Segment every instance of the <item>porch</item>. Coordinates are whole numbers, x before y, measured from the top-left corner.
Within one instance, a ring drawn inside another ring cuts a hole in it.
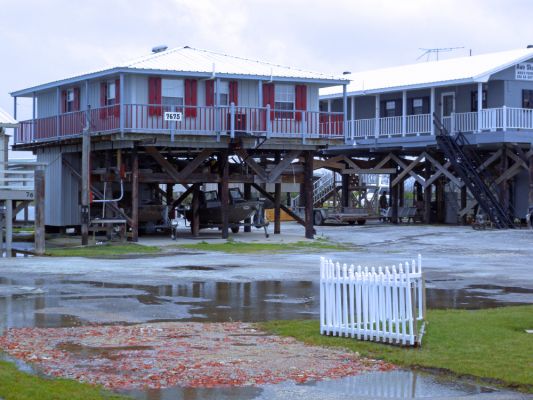
[[[452,113],[448,116],[442,117],[442,121],[451,134],[459,132],[468,133],[519,131],[533,131],[533,109],[508,107],[504,106],[497,108],[490,108],[475,112]],[[348,120],[347,141],[354,141],[358,139],[404,137],[409,136],[431,136],[435,135],[431,114],[408,115],[378,118]]]
[[[236,134],[272,138],[283,138],[300,139],[304,144],[307,139],[344,140],[344,120],[342,112],[330,112],[279,110],[268,107],[242,107],[233,105],[224,107],[216,106],[186,106],[182,107],[141,104],[123,104],[61,114],[45,118],[35,118],[21,122],[15,136],[15,144],[26,144],[39,142],[54,141],[81,136],[84,128],[88,127],[90,134],[135,133],[158,134],[170,135],[172,140],[178,135],[198,135],[218,137],[224,135],[234,138]]]

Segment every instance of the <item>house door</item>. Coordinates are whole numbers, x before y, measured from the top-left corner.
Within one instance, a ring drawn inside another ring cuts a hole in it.
[[[455,111],[455,92],[447,92],[441,94],[441,114],[442,122],[448,131],[448,132],[452,132],[454,129],[452,121],[452,115]]]
[[[448,117],[453,113],[455,112],[455,93],[451,92],[447,92],[449,93],[442,93],[441,96],[441,115],[444,119],[444,117]]]

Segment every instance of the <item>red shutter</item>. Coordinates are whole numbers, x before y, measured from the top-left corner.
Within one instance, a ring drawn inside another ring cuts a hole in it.
[[[106,110],[107,90],[107,83],[105,82],[101,82],[100,87],[100,110],[99,114],[101,119],[106,118],[107,114]]]
[[[80,106],[80,88],[75,88],[73,89],[74,97],[74,107],[73,111],[80,111],[81,107]]]
[[[229,84],[229,100],[230,104],[233,103],[236,107],[238,104],[238,82],[236,81],[230,81]]]
[[[161,116],[162,112],[161,107],[153,106],[162,104],[161,81],[161,77],[150,77],[148,82],[149,86],[148,101],[150,105],[148,109],[148,116]]]
[[[295,108],[297,112],[296,113],[295,117],[296,121],[301,121],[302,117],[302,113],[298,112],[299,111],[306,111],[307,107],[307,87],[304,85],[296,85],[295,90]]]
[[[67,92],[66,90],[62,90],[61,93],[61,113],[65,113],[67,108],[66,106],[67,98]]]
[[[121,105],[120,107],[121,102],[120,91],[120,81],[118,78],[115,82],[115,106],[113,110],[115,118],[116,117],[120,117],[120,111]]]
[[[185,117],[190,117],[195,118],[197,115],[197,111],[196,107],[197,103],[197,80],[189,79],[185,79],[185,106],[193,106],[195,107],[191,107],[185,108]]]
[[[205,81],[205,105],[208,106],[214,106],[214,80],[209,80]]]
[[[270,83],[266,83],[264,84],[263,85],[263,107],[266,107],[268,103],[269,104],[271,109],[270,118],[272,120],[274,120],[274,115],[275,97],[275,93],[274,84]]]

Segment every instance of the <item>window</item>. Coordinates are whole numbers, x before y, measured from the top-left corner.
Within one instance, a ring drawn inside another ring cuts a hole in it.
[[[422,98],[413,98],[412,101],[412,115],[419,115],[424,113],[424,102]]]
[[[529,109],[533,109],[533,90],[522,90],[522,107],[525,108]]]
[[[183,107],[184,101],[184,81],[179,79],[162,79],[162,102],[163,106],[175,106],[179,108]]]
[[[108,106],[117,104],[116,103],[116,86],[115,81],[109,81],[107,82],[106,95],[106,105]]]
[[[295,99],[295,89],[294,85],[281,85],[275,84],[275,118],[290,119],[294,119]]]
[[[471,109],[472,113],[477,111],[477,106],[478,92],[476,91],[472,91],[471,94]],[[485,109],[487,108],[487,91],[483,89],[482,94],[482,108]]]
[[[220,81],[217,88],[218,88],[218,105],[221,106],[229,106],[229,82],[227,81]]]
[[[65,112],[71,112],[76,111],[75,108],[75,104],[74,106],[75,100],[74,89],[69,89],[66,91],[65,106]]]
[[[395,116],[396,106],[396,101],[394,100],[390,100],[392,101],[386,101],[385,104],[385,115],[382,117],[393,117]]]

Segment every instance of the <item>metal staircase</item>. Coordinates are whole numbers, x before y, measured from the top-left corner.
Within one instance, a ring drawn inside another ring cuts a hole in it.
[[[513,218],[509,214],[502,206],[494,194],[492,189],[495,185],[487,170],[481,171],[481,161],[478,155],[473,151],[468,148],[469,143],[463,133],[459,132],[452,137],[446,128],[438,118],[434,114],[434,123],[440,133],[436,135],[436,140],[439,147],[450,161],[454,169],[469,190],[495,227],[501,229],[514,228]]]
[[[318,180],[314,181],[313,186],[313,205],[316,207],[325,201],[336,189],[340,185],[340,181],[339,176],[335,177],[335,173],[327,169],[326,171]],[[292,199],[292,207],[295,208],[299,207],[300,201],[300,195],[299,195]]]

